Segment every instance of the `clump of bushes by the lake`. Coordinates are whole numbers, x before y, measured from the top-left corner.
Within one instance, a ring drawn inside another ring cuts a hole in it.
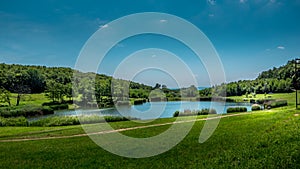
[[[261,110],[261,106],[257,104],[253,104],[251,107],[252,112],[253,111],[256,111]]]
[[[130,101],[117,101],[116,104],[118,106],[130,106],[131,105]]]
[[[0,126],[27,126],[29,125],[28,120],[24,117],[18,117],[8,118],[0,117]]]
[[[76,125],[80,124],[79,119],[75,116],[57,116],[55,117],[51,117],[45,118],[35,121],[30,122],[29,126],[41,126],[45,127],[56,126],[63,126],[72,125]]]
[[[278,100],[276,101],[271,103],[271,107],[273,108],[287,106],[288,104],[287,100]]]
[[[206,108],[205,109],[197,110],[189,110],[187,109],[182,112],[178,111],[175,111],[173,115],[173,117],[183,116],[187,116],[202,115],[215,114],[218,112],[214,109],[210,109]]]
[[[74,116],[61,116],[49,117],[34,121],[29,122],[25,117],[12,117],[8,118],[0,117],[0,126],[40,126],[44,127],[63,126],[74,125],[85,124],[102,123],[106,121],[107,122],[116,122],[120,121],[139,120],[136,118],[131,117],[111,116],[102,116],[95,115],[91,116],[78,116],[80,117]]]
[[[133,101],[133,104],[136,105],[142,104],[146,102],[148,100],[144,99],[137,99]]]
[[[32,106],[22,106],[24,107],[16,106],[9,106],[11,107],[6,107],[0,108],[0,116],[5,117],[17,117],[21,116],[28,117],[42,115],[54,114],[54,110],[48,106],[42,106],[38,107]]]
[[[197,115],[204,115],[213,114],[217,114],[217,111],[215,109],[211,109],[205,108],[206,109],[202,109],[197,112]]]
[[[227,113],[241,112],[247,112],[247,108],[245,107],[230,107],[228,108],[227,109]]]
[[[61,110],[68,109],[68,104],[62,104],[58,105],[55,105],[49,106],[51,109],[56,110]]]
[[[53,102],[46,102],[41,105],[43,106],[48,106],[54,110],[61,110],[68,109],[68,104],[67,103]]]

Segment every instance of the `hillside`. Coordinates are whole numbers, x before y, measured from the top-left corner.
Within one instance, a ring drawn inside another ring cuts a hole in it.
[[[251,94],[255,96],[256,94],[275,93],[291,93],[294,89],[293,83],[294,73],[294,60],[286,62],[288,63],[278,68],[275,67],[266,71],[261,72],[258,77],[254,80],[241,80],[236,82],[232,82],[227,84],[223,84],[215,86],[200,91],[200,95],[205,96],[210,96],[213,92],[215,95],[226,96],[224,95],[231,96],[238,96]]]

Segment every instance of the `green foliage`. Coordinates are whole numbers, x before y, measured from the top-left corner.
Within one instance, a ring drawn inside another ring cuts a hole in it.
[[[247,108],[245,107],[230,107],[228,108],[227,109],[227,113],[240,112],[247,112]]]
[[[276,100],[274,101],[270,101],[272,102],[268,104],[271,106],[271,108],[275,108],[280,107],[287,106],[288,104],[287,100]]]
[[[5,118],[0,116],[0,126],[28,126],[28,122],[26,118],[24,117],[7,118]]]
[[[0,87],[0,103],[7,103],[10,107],[11,105],[11,100],[10,102],[11,98],[11,93],[7,90],[2,87]]]
[[[173,115],[173,117],[178,117],[180,112],[179,111],[175,111]]]
[[[273,93],[288,93],[292,92],[294,87],[293,85],[293,81],[300,81],[294,79],[294,70],[293,65],[294,61],[289,61],[287,64],[278,68],[274,68],[267,71],[262,72],[255,80],[242,80],[235,82],[230,82],[232,83],[218,85],[211,88],[204,89],[198,92],[202,96],[210,96],[213,94],[219,96],[237,96],[246,95],[246,99],[249,96],[253,97],[252,96],[248,94],[252,92],[255,99],[256,94]]]
[[[107,116],[101,117],[103,116],[92,115],[94,116],[78,116],[80,117],[72,116],[61,116],[49,117],[35,121],[29,123],[30,126],[41,126],[46,127],[61,126],[76,125],[83,124],[102,123],[106,121],[107,122],[116,122],[120,121],[137,120],[136,118],[127,117],[115,116]]]
[[[197,115],[204,115],[213,114],[217,114],[217,111],[214,109],[210,109],[207,108],[203,109],[197,112]]]
[[[187,109],[182,112],[178,111],[175,111],[173,115],[173,117],[184,116],[188,116],[201,115],[216,114],[217,114],[217,111],[215,109],[211,109],[205,108],[204,109],[198,110],[189,110]]]
[[[43,127],[59,126],[76,125],[81,124],[76,116],[56,116],[54,117],[50,117],[41,119],[36,121],[30,122],[29,126],[45,126]]]
[[[251,106],[251,110],[254,111],[256,111],[261,110],[261,106],[256,104],[255,104]]]
[[[4,107],[0,108],[0,116],[5,117],[17,117],[21,116],[28,117],[40,115],[54,114],[54,110],[47,106],[33,107],[35,106],[27,106],[21,107],[16,106],[12,107]]]
[[[133,101],[133,104],[136,105],[142,104],[146,102],[146,99],[137,99]]]

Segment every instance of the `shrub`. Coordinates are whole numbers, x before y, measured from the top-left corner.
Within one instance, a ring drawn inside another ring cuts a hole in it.
[[[251,109],[252,111],[256,111],[261,110],[261,106],[257,104],[253,104],[255,105],[252,105]]]
[[[146,102],[146,99],[137,99],[135,100],[134,100],[133,104],[136,105],[142,104]]]
[[[30,126],[41,126],[45,127],[56,126],[60,126],[75,125],[80,124],[80,123],[77,117],[73,116],[57,116],[55,117],[50,117],[42,119],[36,121],[30,122]]]
[[[179,111],[175,111],[173,115],[173,117],[178,117],[180,112]]]
[[[130,106],[131,105],[129,101],[117,101],[116,104],[118,106]]]
[[[240,112],[247,112],[247,108],[245,107],[230,107],[228,108],[227,109],[227,113]]]
[[[217,113],[215,109],[210,109],[204,108],[206,109],[199,110],[197,113],[197,115],[202,115],[215,114]]]
[[[49,106],[51,109],[56,110],[61,110],[68,109],[68,104],[61,104],[57,105],[53,105]]]
[[[277,100],[272,102],[271,102],[270,106],[272,107],[270,108],[273,108],[287,106],[288,104],[287,100]]]
[[[43,106],[47,106],[60,105],[62,103],[55,101],[53,102],[46,102],[41,105]]]
[[[0,126],[28,126],[28,122],[26,118],[25,117],[7,118],[0,117]]]
[[[10,117],[17,117],[21,116],[28,117],[32,116],[43,115],[54,114],[54,110],[47,106],[35,107],[26,106],[24,107],[20,107],[16,106],[18,107],[5,107],[5,109],[0,109],[0,116],[7,118]]]

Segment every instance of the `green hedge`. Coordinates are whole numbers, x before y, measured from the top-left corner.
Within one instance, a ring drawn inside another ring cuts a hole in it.
[[[142,104],[146,102],[146,99],[137,99],[133,101],[133,104],[136,105]]]
[[[227,113],[240,112],[247,112],[247,108],[245,107],[230,107],[228,108],[227,109]]]
[[[217,113],[215,109],[211,109],[205,108],[206,109],[199,110],[197,113],[197,115],[204,115],[213,114],[217,114]]]
[[[16,106],[18,107],[8,107],[0,108],[0,116],[5,117],[17,117],[21,116],[28,117],[32,116],[43,115],[54,114],[54,110],[51,108],[47,106],[39,107],[32,107],[28,106],[24,107],[20,107]]]
[[[214,109],[210,109],[207,108],[199,110],[195,111],[189,110],[184,110],[183,112],[177,111],[174,112],[173,117],[183,116],[187,116],[202,115],[215,114],[218,112]]]
[[[0,126],[28,126],[29,124],[26,118],[24,117],[8,118],[6,118],[0,117]]]
[[[261,106],[259,105],[252,105],[251,109],[252,111],[256,111],[261,110]]]
[[[288,104],[287,100],[277,100],[272,102],[271,102],[270,106],[272,107],[270,108],[273,108],[287,106]]]
[[[56,110],[61,110],[68,109],[68,104],[62,104],[58,105],[55,105],[49,106],[51,109]]]

